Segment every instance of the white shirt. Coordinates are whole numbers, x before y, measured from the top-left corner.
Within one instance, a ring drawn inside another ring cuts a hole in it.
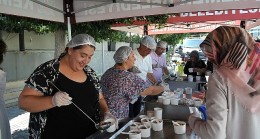
[[[137,50],[136,48],[134,51],[134,52],[136,59],[135,63],[134,65],[139,68],[139,71],[140,69],[141,73],[136,74],[145,81],[147,80],[147,73],[153,73],[152,66],[152,60],[150,55],[148,55],[144,58],[141,56]]]
[[[153,74],[155,78],[156,78],[158,82],[161,82],[162,81],[162,77],[164,72],[163,68],[167,67],[166,62],[166,57],[163,53],[161,56],[158,56],[154,51],[149,55],[151,55],[152,61]]]

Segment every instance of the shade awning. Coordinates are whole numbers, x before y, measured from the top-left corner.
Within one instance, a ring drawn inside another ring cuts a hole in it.
[[[69,7],[74,10],[69,11],[70,15],[74,14],[77,23],[81,22],[85,22],[111,19],[131,17],[138,16],[153,15],[173,13],[195,12],[202,11],[222,10],[235,9],[247,9],[260,8],[260,0],[247,0],[225,1],[215,1],[193,0],[70,0],[69,5],[65,5],[66,0],[55,0],[51,1],[41,0],[1,0],[0,3],[0,13],[2,13],[14,15],[34,18],[59,22],[65,22],[64,16],[67,11],[66,7]]]

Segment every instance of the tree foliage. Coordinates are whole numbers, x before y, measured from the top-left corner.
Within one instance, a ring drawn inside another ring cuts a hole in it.
[[[71,25],[72,29],[72,35],[83,33],[87,33],[94,37],[98,42],[104,40],[119,41],[139,43],[141,38],[139,35],[129,35],[129,33],[119,31],[111,30],[111,26],[116,23],[120,23],[131,24],[135,21],[146,21],[147,24],[157,24],[159,28],[167,22],[168,15],[157,15],[153,16],[144,16],[133,18],[127,18],[108,20],[91,22],[79,23]],[[21,17],[10,15],[0,14],[0,29],[5,31],[14,33],[18,33],[24,30],[35,32],[37,34],[43,34],[52,33],[58,30],[66,30],[67,28],[66,24],[55,22],[36,19],[25,17]],[[171,44],[176,44],[176,41],[183,35],[170,34],[172,35],[160,35],[156,36],[161,40],[164,40]]]
[[[81,33],[85,33],[89,34],[94,37],[97,41],[106,40],[117,34],[116,31],[110,29],[110,24],[106,24],[108,23],[105,21],[101,21],[97,22],[91,22],[85,23],[73,24],[72,27],[72,35],[78,34]]]
[[[156,36],[158,37],[157,38],[161,39],[160,40],[168,42],[168,44],[172,45],[173,46],[174,46],[179,43],[180,43],[181,40],[189,35],[190,34],[160,34]]]
[[[38,34],[44,34],[52,32],[55,32],[56,30],[63,29],[63,30],[67,28],[66,27],[64,24],[55,22],[47,21],[43,20],[39,20],[25,17],[12,16],[10,15],[0,14],[0,30],[4,30],[5,31],[14,33],[18,33],[24,30],[31,31],[32,31]]]
[[[123,23],[129,25],[133,24],[133,22],[138,21],[144,21],[147,25],[151,24],[155,24],[158,29],[162,27],[166,24],[169,15],[154,15],[152,16],[143,16],[132,18],[126,18],[110,20],[91,22],[79,23],[71,25],[72,31],[72,36],[81,33],[86,33],[94,37],[97,42],[104,40],[124,42],[128,42],[139,43],[142,37],[138,35],[130,35],[126,32],[116,31],[111,29],[111,26],[116,23]],[[0,14],[0,29],[5,31],[14,33],[18,33],[24,30],[35,32],[37,34],[43,34],[52,33],[58,30],[66,30],[68,25],[61,23],[55,22],[29,18],[25,17],[21,17],[15,16],[10,15]],[[180,42],[183,38],[187,36],[187,34],[164,34],[162,35],[157,35],[154,37],[158,40],[162,40],[167,42],[171,47],[168,48],[167,56],[167,60],[169,60],[174,50],[174,46]]]

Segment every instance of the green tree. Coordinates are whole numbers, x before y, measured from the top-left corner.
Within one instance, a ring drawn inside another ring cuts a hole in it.
[[[139,35],[129,35],[125,32],[117,31],[111,29],[111,26],[116,23],[132,24],[135,21],[144,21],[148,24],[155,24],[159,27],[162,27],[167,21],[169,15],[154,15],[152,16],[144,16],[138,17],[134,20],[131,18],[127,18],[108,20],[91,22],[79,23],[71,25],[72,29],[72,35],[83,33],[87,33],[91,35],[99,42],[103,40],[120,41],[128,42],[139,43],[141,39]],[[66,30],[67,28],[66,24],[55,22],[36,19],[25,17],[21,17],[10,15],[0,14],[0,25],[1,23],[0,29],[5,31],[14,33],[18,33],[24,30],[31,31],[40,34],[52,33],[58,30]],[[183,35],[174,34],[170,35],[158,35],[158,39],[164,40],[171,44],[176,44],[176,40]]]
[[[32,31],[38,34],[44,34],[52,32],[54,32],[57,30],[63,29],[64,31],[66,28],[65,24],[54,22],[42,20],[40,20],[24,17],[12,16],[10,15],[0,14],[0,30],[4,30],[5,31],[14,33],[18,33],[24,30],[31,31]]]

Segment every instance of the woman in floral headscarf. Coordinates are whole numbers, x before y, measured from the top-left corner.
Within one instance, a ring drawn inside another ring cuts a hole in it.
[[[215,68],[213,74],[209,77],[208,88],[206,98],[207,116],[208,116],[206,121],[201,120],[198,113],[193,113],[189,118],[189,125],[198,135],[204,139],[259,139],[260,135],[260,89],[260,50],[259,52],[260,45],[254,41],[252,37],[242,28],[236,27],[221,26],[209,33],[205,40],[201,43],[200,47],[211,62],[213,62]]]

